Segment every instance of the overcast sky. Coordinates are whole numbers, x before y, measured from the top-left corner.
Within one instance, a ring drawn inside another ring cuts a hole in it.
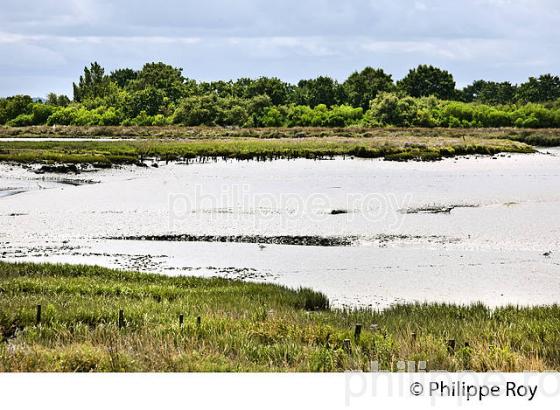
[[[276,76],[289,81],[328,75],[344,80],[351,72],[369,65],[383,68],[399,80],[412,67],[422,63],[433,64],[452,71],[460,87],[476,79],[523,81],[529,76],[549,72],[560,74],[560,1],[556,0],[189,0],[0,0],[0,95],[24,93],[40,97],[51,91],[71,94],[71,85],[90,61],[97,61],[109,71],[119,67],[139,68],[147,61],[162,61],[184,68],[184,75],[197,80],[233,79],[241,77]]]

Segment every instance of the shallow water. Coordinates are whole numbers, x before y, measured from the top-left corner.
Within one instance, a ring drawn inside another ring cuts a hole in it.
[[[23,168],[0,165],[0,259],[84,263],[170,274],[213,275],[309,287],[326,292],[335,304],[384,307],[396,302],[435,301],[466,303],[480,301],[493,306],[507,304],[543,304],[560,302],[560,149],[548,149],[549,154],[513,155],[451,159],[430,163],[401,163],[362,159],[322,161],[300,160],[261,162],[223,161],[185,165],[160,163],[160,168],[129,167],[72,175],[36,175]],[[296,241],[297,237],[352,238],[351,246],[314,246]],[[293,238],[298,245],[250,243],[259,238]],[[237,242],[208,242],[213,234],[221,241],[233,236]],[[175,240],[137,240],[149,236]],[[189,241],[181,241],[181,235],[189,235]],[[68,185],[74,179],[78,186]]]

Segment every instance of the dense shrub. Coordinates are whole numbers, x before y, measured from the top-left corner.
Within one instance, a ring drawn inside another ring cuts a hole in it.
[[[10,120],[7,123],[8,126],[18,127],[27,126],[33,125],[33,115],[31,114],[21,114],[17,116],[17,117]]]
[[[215,121],[217,112],[216,110],[218,97],[214,95],[206,95],[204,96],[198,96],[190,97],[182,101],[174,113],[173,122],[179,124],[191,126],[202,125],[215,125]]]
[[[400,98],[395,93],[382,93],[371,101],[369,110],[366,114],[365,122],[369,125],[377,125],[384,126],[388,125],[397,126],[409,126],[413,124],[416,114],[416,100],[410,97]]]
[[[18,95],[10,97],[4,99],[0,99],[0,124],[4,124],[22,114],[30,114],[33,102],[30,96],[24,95]]]
[[[548,108],[541,104],[512,105],[502,106],[492,106],[481,104],[439,100],[433,97],[421,98],[403,97],[389,93],[383,93],[371,102],[370,110],[365,114],[363,124],[370,126],[411,126],[432,127],[437,126],[455,128],[482,127],[508,127],[533,128],[560,127],[560,110],[555,107]]]
[[[143,126],[177,124],[192,126],[281,127],[307,126],[312,127],[341,127],[354,126],[377,127],[389,126],[404,127],[445,127],[454,128],[487,127],[548,128],[560,127],[560,107],[556,104],[535,104],[493,106],[482,104],[440,100],[434,97],[415,98],[391,93],[380,93],[370,104],[368,111],[346,105],[335,105],[330,108],[322,103],[313,108],[303,105],[272,105],[270,98],[264,95],[246,99],[238,97],[219,97],[215,95],[192,96],[182,100],[173,115],[165,115],[154,110],[150,111],[142,110],[133,117],[112,106],[100,106],[88,109],[82,104],[73,103],[65,107],[39,103],[32,103],[12,110],[6,124],[10,126],[49,125],[80,125],[84,126],[107,125],[132,125]],[[15,112],[21,112],[13,118]]]
[[[123,117],[119,111],[112,107],[99,107],[95,109],[89,110],[82,106],[75,104],[73,104],[66,107],[56,109],[46,120],[46,125],[79,125],[83,126],[120,125],[123,121]]]
[[[32,109],[32,121],[33,125],[38,125],[45,124],[50,116],[56,111],[57,107],[51,105],[45,104],[33,104]]]
[[[261,118],[261,123],[266,127],[280,127],[286,125],[287,118],[285,114],[281,112],[279,108],[275,107],[269,107]]]
[[[51,114],[47,120],[47,125],[69,125],[73,124],[74,119],[79,106],[75,104],[73,104],[66,107],[57,110]]]

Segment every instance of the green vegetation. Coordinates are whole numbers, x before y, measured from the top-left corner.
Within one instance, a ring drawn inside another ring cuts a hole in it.
[[[0,161],[9,161],[21,163],[85,163],[103,166],[114,164],[135,164],[147,158],[173,161],[190,159],[198,157],[247,159],[304,158],[327,158],[337,156],[352,156],[364,158],[375,158],[382,157],[389,160],[433,160],[460,155],[479,154],[490,155],[506,152],[532,153],[534,149],[525,143],[497,138],[482,138],[476,135],[423,136],[402,135],[398,133],[336,132],[328,132],[314,129],[297,131],[280,129],[260,130],[246,130],[184,129],[178,129],[176,135],[184,135],[175,139],[164,133],[168,137],[111,141],[67,141],[62,138],[58,141],[25,141],[9,142],[0,140]]]
[[[334,127],[246,128],[163,126],[146,127],[142,126],[56,126],[0,127],[0,141],[4,138],[70,138],[83,137],[87,138],[134,139],[189,139],[259,138],[266,139],[289,138],[318,138],[333,137],[356,138],[385,138],[397,141],[407,138],[411,143],[417,137],[428,138],[466,138],[489,139],[512,139],[520,142],[526,139],[543,142],[550,141],[560,138],[560,130],[555,129],[477,128],[431,128],[409,127],[364,128],[354,127],[338,128]]]
[[[109,74],[97,63],[91,63],[73,86],[73,101],[63,95],[49,94],[45,102],[35,102],[28,96],[19,95],[0,99],[0,125],[19,127],[35,125],[114,126],[161,126],[175,124],[190,126],[281,127],[449,127],[453,128],[496,127],[535,128],[560,127],[560,77],[549,74],[530,78],[527,82],[517,85],[479,80],[461,90],[457,89],[452,74],[436,67],[421,65],[413,69],[402,79],[395,83],[391,75],[371,67],[353,73],[342,83],[325,76],[299,81],[297,85],[289,84],[277,78],[239,79],[235,81],[196,82],[183,76],[182,70],[163,63],[147,63],[138,71],[128,68],[116,70]]]
[[[507,307],[492,310],[481,305],[461,306],[437,304],[398,305],[381,312],[368,309],[347,310],[331,309],[324,295],[307,289],[293,290],[271,284],[258,284],[214,278],[172,277],[117,271],[97,267],[0,263],[0,371],[324,371],[369,370],[371,361],[378,361],[382,369],[396,370],[398,360],[427,361],[428,369],[489,371],[560,370],[560,306],[523,308]],[[359,339],[354,339],[354,326],[358,323],[364,325]],[[124,311],[123,329],[118,326],[119,309]],[[36,322],[36,307],[41,304],[41,323]],[[455,349],[448,348],[449,339],[455,339]],[[345,347],[345,338],[350,340],[350,353]],[[178,321],[181,314],[185,320],[182,327]]]
[[[449,100],[454,98],[456,93],[455,86],[456,85],[452,75],[446,71],[437,68],[432,66],[420,65],[419,67],[411,70],[407,76],[397,83],[397,86],[409,96],[420,98],[418,97],[433,96],[442,99]]]

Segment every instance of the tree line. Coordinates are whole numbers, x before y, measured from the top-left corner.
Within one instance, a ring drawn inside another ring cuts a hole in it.
[[[34,101],[30,96],[20,95],[0,99],[0,123],[10,126],[47,125],[163,125],[167,124],[254,127],[299,126],[383,126],[462,127],[560,127],[560,77],[550,74],[545,74],[518,85],[507,82],[477,81],[461,89],[457,89],[455,80],[449,72],[430,65],[421,65],[410,70],[404,78],[395,82],[391,76],[382,69],[369,67],[353,73],[343,82],[324,76],[300,81],[296,84],[291,84],[274,77],[246,78],[227,81],[197,82],[184,76],[181,69],[160,62],[145,64],[140,70],[118,69],[107,74],[102,66],[95,62],[86,68],[73,87],[72,99],[64,95],[49,94],[45,101]]]

